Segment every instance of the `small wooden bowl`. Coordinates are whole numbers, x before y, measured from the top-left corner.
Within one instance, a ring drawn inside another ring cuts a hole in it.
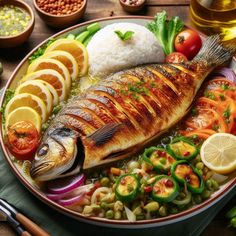
[[[142,3],[138,5],[129,5],[125,3],[121,0],[119,0],[120,4],[123,8],[125,11],[132,13],[138,12],[138,11],[142,10],[142,9],[146,4],[146,0]]]
[[[40,17],[46,24],[55,28],[64,28],[74,24],[81,18],[82,18],[85,12],[87,4],[87,0],[84,0],[82,7],[75,12],[74,12],[71,14],[66,15],[62,15],[60,16],[51,14],[44,11],[40,8],[39,7],[37,3],[37,0],[33,0],[34,6],[37,12]]]
[[[29,38],[34,28],[35,20],[34,14],[30,6],[23,1],[19,0],[1,0],[0,2],[0,6],[9,5],[13,5],[21,8],[28,12],[30,16],[31,20],[28,25],[28,26],[24,31],[17,35],[13,36],[0,36],[0,48],[6,48],[15,47],[22,44],[23,43]]]

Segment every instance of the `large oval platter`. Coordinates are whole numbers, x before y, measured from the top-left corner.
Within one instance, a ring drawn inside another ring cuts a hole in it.
[[[144,228],[155,227],[172,224],[189,218],[206,210],[214,205],[231,192],[235,190],[234,188],[236,184],[236,177],[235,173],[229,177],[227,181],[222,185],[221,185],[219,190],[214,193],[210,198],[202,203],[195,206],[189,209],[176,214],[160,218],[132,222],[126,221],[110,220],[103,218],[87,217],[79,213],[66,208],[48,199],[34,183],[28,177],[24,175],[21,169],[16,163],[12,161],[12,157],[4,143],[4,139],[2,126],[1,124],[0,133],[0,138],[1,144],[6,160],[14,173],[24,186],[33,194],[37,197],[43,202],[49,206],[66,215],[74,218],[80,221],[103,226],[121,228]],[[67,29],[57,34],[52,36],[52,38],[60,38],[65,36],[70,33],[77,34],[85,30],[86,26],[94,22],[99,22],[102,27],[103,27],[112,23],[125,22],[130,22],[142,25],[147,25],[145,24],[153,18],[149,17],[129,16],[131,17],[120,17],[106,18],[88,22],[77,25]],[[5,94],[7,89],[14,89],[19,81],[23,76],[26,72],[29,64],[28,59],[35,51],[49,39],[47,39],[39,45],[26,56],[14,71],[5,88],[3,94],[1,101],[1,107],[5,98]],[[236,68],[235,60],[232,60],[231,67]]]

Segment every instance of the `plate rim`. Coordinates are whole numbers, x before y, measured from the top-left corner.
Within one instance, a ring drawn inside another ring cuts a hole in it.
[[[195,206],[182,212],[164,217],[147,220],[136,221],[134,222],[115,220],[111,220],[103,218],[93,217],[89,217],[85,216],[78,212],[73,211],[58,204],[50,200],[41,192],[28,182],[27,180],[21,173],[16,166],[12,161],[7,150],[4,140],[2,126],[2,116],[0,116],[0,142],[4,157],[14,174],[21,183],[26,188],[35,196],[41,201],[59,212],[82,222],[109,227],[120,228],[148,228],[156,226],[161,226],[170,224],[185,220],[206,210],[219,201],[232,190],[233,190],[236,184],[236,177],[230,180],[223,189],[218,191],[214,196],[208,199],[202,203]],[[51,36],[44,40],[30,51],[21,61],[15,69],[11,75],[3,90],[3,95],[1,98],[0,103],[1,107],[5,98],[6,91],[10,86],[13,81],[15,76],[19,70],[22,66],[35,51],[49,40],[64,34],[73,30],[90,24],[96,22],[125,19],[144,20],[151,20],[154,18],[150,16],[117,16],[113,17],[108,17],[96,19],[88,21],[72,26],[57,33]],[[191,28],[187,24],[186,27]],[[199,33],[203,35],[200,31]]]

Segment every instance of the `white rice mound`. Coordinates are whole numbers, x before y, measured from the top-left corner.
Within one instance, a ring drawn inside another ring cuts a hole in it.
[[[115,23],[105,27],[96,33],[92,39],[89,43],[87,47],[89,58],[89,71],[92,76],[102,76],[106,75],[139,65],[153,63],[163,62],[165,57],[162,48],[153,33],[151,32],[143,26],[137,24],[131,23]],[[124,41],[121,40],[114,31],[119,30],[123,33],[127,31],[133,31],[134,33],[130,40]]]

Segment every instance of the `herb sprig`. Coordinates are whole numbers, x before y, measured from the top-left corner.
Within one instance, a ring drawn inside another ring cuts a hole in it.
[[[126,41],[131,39],[134,33],[133,31],[127,31],[124,33],[120,32],[122,31],[117,30],[115,31],[114,31],[117,35],[122,41]]]

